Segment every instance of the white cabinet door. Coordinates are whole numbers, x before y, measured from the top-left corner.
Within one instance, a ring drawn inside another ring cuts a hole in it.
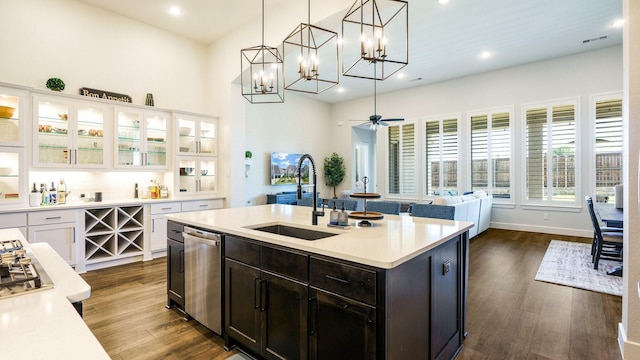
[[[171,203],[164,203],[152,204],[150,207],[150,218],[151,220],[150,224],[151,228],[150,243],[150,252],[164,251],[167,247],[167,242],[166,238],[167,234],[167,220],[164,216],[165,214],[181,212],[181,202],[173,202]]]
[[[29,127],[27,122],[30,121],[30,111],[28,105],[28,90],[8,87],[0,87],[0,146],[8,145],[9,146],[24,146],[26,131]]]
[[[169,149],[170,118],[169,113],[160,111],[146,111],[130,108],[118,107],[115,111],[115,132],[116,138],[115,167],[119,168],[154,169],[167,169],[169,164],[167,153]]]
[[[76,222],[72,223],[62,223],[45,225],[29,226],[28,229],[28,240],[30,243],[47,242],[69,265],[75,265],[76,261],[75,250],[75,242]]]

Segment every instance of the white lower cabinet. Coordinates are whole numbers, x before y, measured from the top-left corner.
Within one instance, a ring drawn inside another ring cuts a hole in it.
[[[9,213],[7,214],[0,214],[0,229],[14,228],[18,228],[21,232],[25,239],[28,239],[27,226],[27,213]]]
[[[173,202],[169,203],[160,203],[149,205],[149,225],[147,229],[150,233],[148,251],[150,258],[154,252],[166,251],[167,245],[167,219],[163,216],[166,214],[181,212],[181,202]]]
[[[76,210],[53,210],[49,211],[40,211],[28,213],[28,234],[27,238],[30,243],[47,242],[69,265],[76,265],[76,246],[77,214]]]

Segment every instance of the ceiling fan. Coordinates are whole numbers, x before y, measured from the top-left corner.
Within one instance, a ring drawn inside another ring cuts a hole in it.
[[[377,80],[374,79],[374,110],[373,115],[369,115],[369,121],[361,125],[364,126],[368,125],[370,130],[375,131],[381,126],[390,126],[387,122],[398,121],[404,121],[404,118],[387,118],[383,119],[381,115],[377,114],[376,110],[377,100]]]

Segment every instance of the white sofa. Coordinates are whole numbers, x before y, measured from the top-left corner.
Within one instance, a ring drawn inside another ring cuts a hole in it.
[[[460,196],[446,196],[435,198],[431,205],[449,206],[454,208],[453,220],[473,222],[474,226],[469,231],[469,237],[471,238],[488,229],[490,225],[492,202],[492,197],[487,195],[484,191],[477,191],[471,194]],[[429,204],[423,210],[421,216],[429,217]],[[434,215],[437,210],[437,206],[433,207]]]

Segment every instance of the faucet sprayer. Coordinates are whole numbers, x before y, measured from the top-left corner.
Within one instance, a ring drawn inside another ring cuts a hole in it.
[[[300,158],[297,171],[298,173],[297,200],[302,199],[302,195],[301,176],[302,165],[305,159],[308,159],[310,162],[312,167],[313,193],[313,204],[312,221],[312,225],[318,225],[318,216],[324,216],[324,203],[322,206],[322,211],[317,211],[317,180],[315,162],[310,154],[303,154]]]

